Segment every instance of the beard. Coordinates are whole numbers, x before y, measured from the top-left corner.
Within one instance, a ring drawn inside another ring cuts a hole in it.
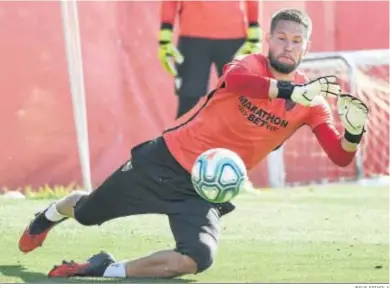
[[[301,61],[301,59],[296,63],[290,64],[282,63],[276,59],[276,58],[272,52],[270,51],[269,50],[268,56],[270,63],[271,67],[275,69],[277,71],[283,74],[288,74],[292,72],[297,68]]]

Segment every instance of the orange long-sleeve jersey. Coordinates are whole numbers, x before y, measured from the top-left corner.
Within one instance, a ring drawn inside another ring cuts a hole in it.
[[[177,120],[174,126],[164,132],[163,136],[169,150],[174,157],[189,173],[197,157],[203,152],[216,147],[226,148],[235,152],[242,158],[248,170],[252,169],[275,149],[285,142],[302,126],[309,126],[317,138],[320,144],[333,162],[340,166],[346,166],[353,160],[355,153],[344,150],[341,143],[342,139],[335,127],[331,110],[325,99],[318,96],[309,107],[294,104],[290,100],[269,98],[269,82],[273,75],[269,67],[269,60],[261,54],[251,54],[239,60],[237,59],[226,65],[224,73],[218,82],[216,90],[207,96],[202,98],[194,108]],[[296,73],[294,83],[306,83],[306,78],[302,73]]]
[[[248,26],[258,25],[259,9],[258,1],[242,0],[244,1],[163,1],[161,5],[161,19],[162,27],[173,27],[177,16],[179,21],[179,36],[197,37],[215,39],[232,39],[245,38]]]

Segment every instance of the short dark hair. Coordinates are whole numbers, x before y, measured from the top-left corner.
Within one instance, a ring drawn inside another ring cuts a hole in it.
[[[302,25],[306,28],[307,33],[306,34],[307,38],[309,38],[311,34],[312,28],[312,22],[309,16],[305,13],[297,9],[284,9],[277,12],[272,16],[271,21],[271,33],[273,33],[279,21],[285,20],[286,21],[292,21],[298,23]]]

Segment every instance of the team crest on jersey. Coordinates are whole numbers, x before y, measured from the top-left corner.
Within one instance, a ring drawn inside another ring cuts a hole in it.
[[[121,171],[124,172],[131,170],[133,168],[132,163],[132,161],[130,160],[122,167]]]

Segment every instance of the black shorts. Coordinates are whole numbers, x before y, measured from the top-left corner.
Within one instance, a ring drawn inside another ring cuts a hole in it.
[[[176,250],[193,258],[198,264],[198,271],[202,271],[210,266],[215,254],[220,230],[219,214],[214,205],[198,196],[192,185],[189,173],[180,166],[170,153],[162,137],[143,143],[132,149],[131,159],[118,168],[104,183],[89,195],[80,199],[75,208],[75,219],[83,225],[99,225],[109,220],[126,216],[144,214],[164,214],[168,216],[171,229],[176,242]]]

